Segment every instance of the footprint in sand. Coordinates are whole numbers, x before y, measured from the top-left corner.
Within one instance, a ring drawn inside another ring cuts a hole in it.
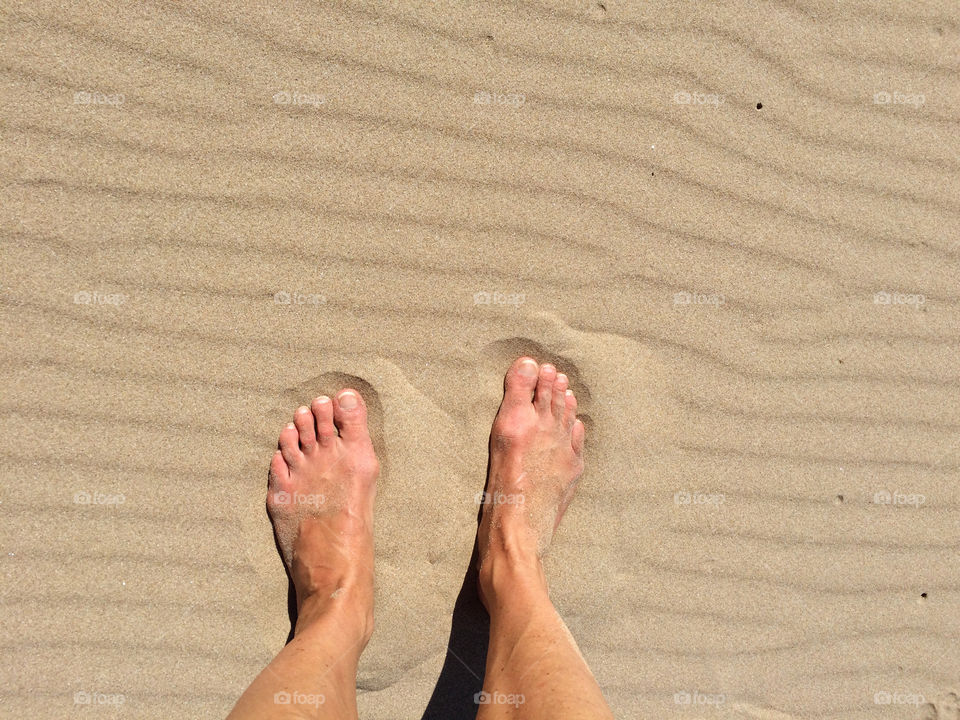
[[[960,700],[957,693],[953,692],[949,692],[943,696],[934,703],[926,703],[920,707],[919,720],[960,720]]]

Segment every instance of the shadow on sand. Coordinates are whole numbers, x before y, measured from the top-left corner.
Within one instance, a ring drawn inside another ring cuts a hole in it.
[[[449,720],[453,718],[474,718],[478,709],[474,696],[482,690],[486,659],[489,630],[489,617],[479,598],[476,567],[478,552],[476,540],[470,562],[455,604],[445,660],[435,687],[421,720]]]

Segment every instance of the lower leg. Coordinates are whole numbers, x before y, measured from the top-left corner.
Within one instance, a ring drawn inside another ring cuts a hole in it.
[[[488,555],[488,564],[494,566],[482,576],[483,595],[491,617],[490,637],[484,685],[486,703],[479,708],[478,720],[501,718],[587,720],[613,717],[594,678],[569,631],[550,600],[542,568],[539,563],[516,562],[507,557],[492,561]]]
[[[229,720],[294,717],[329,718],[357,718],[355,682],[359,658],[369,636],[361,620],[347,617],[347,613],[337,610],[318,611],[304,607],[298,619],[294,637],[258,676],[244,693],[230,715]]]

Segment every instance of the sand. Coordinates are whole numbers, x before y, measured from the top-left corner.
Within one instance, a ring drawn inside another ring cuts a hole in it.
[[[507,364],[521,352],[554,362],[572,377],[588,427],[586,476],[547,561],[553,597],[619,718],[958,718],[949,694],[960,691],[960,361],[960,81],[960,8],[952,2],[585,3],[377,3],[371,2],[204,5],[13,2],[3,10],[2,197],[2,633],[0,716],[5,718],[118,717],[222,717],[288,636],[287,585],[263,506],[267,464],[280,428],[298,404],[350,382],[370,401],[383,467],[377,510],[377,627],[357,681],[362,718],[420,719],[447,662],[427,717],[467,717],[482,668],[484,622],[465,580],[486,464],[486,441]]]

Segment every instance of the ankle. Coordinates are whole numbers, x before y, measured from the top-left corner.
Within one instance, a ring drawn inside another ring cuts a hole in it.
[[[294,631],[295,636],[308,635],[315,632],[328,633],[332,631],[346,643],[359,645],[359,650],[366,646],[374,630],[373,606],[372,595],[356,587],[344,586],[331,594],[312,594],[298,601],[297,621]]]
[[[506,606],[515,607],[524,607],[543,600],[549,601],[549,596],[545,573],[540,559],[535,552],[524,551],[508,546],[490,547],[487,553],[480,561],[478,569],[478,581],[481,598],[490,615],[493,616]]]

